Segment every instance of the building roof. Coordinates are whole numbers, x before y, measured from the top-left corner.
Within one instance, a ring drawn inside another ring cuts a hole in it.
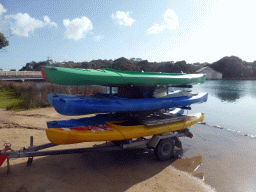
[[[199,73],[208,68],[211,70],[216,72],[217,73],[223,74],[215,70],[208,66],[205,67],[202,67],[202,68],[196,71],[196,73]]]
[[[203,67],[198,70],[195,72],[200,72],[207,68],[208,67]]]

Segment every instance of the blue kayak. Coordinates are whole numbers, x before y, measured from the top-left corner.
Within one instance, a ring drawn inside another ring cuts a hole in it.
[[[75,119],[65,120],[55,121],[51,121],[47,122],[47,127],[50,128],[63,128],[76,127],[80,127],[92,125],[97,125],[104,124],[109,121],[116,121],[123,120],[129,118],[128,114],[124,115],[126,114],[121,115],[119,114],[112,114],[114,115],[108,114],[98,114],[98,115],[91,117]],[[168,113],[173,114],[182,114],[184,113],[184,109],[176,108],[174,108]]]
[[[92,125],[96,125],[105,124],[105,122],[110,121],[117,121],[122,120],[126,117],[124,116],[120,116],[105,114],[98,114],[97,116],[91,117],[76,119],[65,120],[55,121],[51,121],[47,122],[47,127],[50,128],[61,128],[76,127],[80,127]]]
[[[60,94],[49,94],[48,99],[50,103],[54,107],[57,112],[63,115],[75,116],[76,115],[83,115],[99,113],[131,112],[142,111],[151,111],[176,107],[188,106],[192,104],[206,102],[208,98],[208,93],[204,93],[194,94],[188,93],[190,94],[182,94],[176,95],[174,94],[163,97],[157,98],[144,98],[134,99],[119,97],[107,94],[97,94],[93,96],[70,95]]]

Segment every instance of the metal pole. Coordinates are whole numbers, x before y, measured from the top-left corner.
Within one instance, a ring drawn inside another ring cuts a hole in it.
[[[33,136],[30,136],[30,147],[34,146],[33,145]]]
[[[112,85],[110,88],[110,95],[112,95]]]
[[[75,149],[59,150],[41,151],[34,151],[30,152],[24,151],[17,151],[15,155],[15,153],[10,154],[10,158],[14,158],[29,157],[40,156],[57,155],[69,154],[82,153],[88,152],[101,151],[106,151],[119,150],[123,150],[123,148],[119,146],[115,146],[111,147],[106,147],[88,148],[81,148]]]

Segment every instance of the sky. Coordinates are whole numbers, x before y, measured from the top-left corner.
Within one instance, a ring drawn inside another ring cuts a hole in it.
[[[50,0],[0,0],[0,32],[8,37],[9,45],[4,50],[0,51],[0,66],[3,70],[20,69],[28,63],[33,61],[37,62],[47,60],[48,57],[57,62],[69,61],[80,62],[102,59],[113,60],[123,57],[128,58],[140,58],[151,62],[174,61],[180,61],[184,60],[188,63],[203,62],[213,63],[225,56],[237,56],[245,61],[252,62],[256,60],[255,50],[256,40],[256,14],[255,10],[256,0],[157,0],[131,0],[127,1],[121,0]]]

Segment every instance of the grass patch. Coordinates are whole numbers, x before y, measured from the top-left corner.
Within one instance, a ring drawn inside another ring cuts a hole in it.
[[[14,91],[2,88],[1,90],[0,88],[0,108],[8,108],[12,106],[17,106],[21,104],[23,100],[21,98],[17,98]],[[13,109],[21,109],[22,111],[22,108],[20,107],[17,108],[13,107]]]
[[[50,105],[47,99],[47,95],[56,93],[57,94],[72,94],[70,95],[79,94],[84,94],[84,95],[104,92],[102,88],[93,86],[72,86],[56,85],[48,83],[37,83],[27,82],[23,83],[17,82],[8,82],[0,81],[0,107],[8,109],[17,110],[24,110],[28,109],[37,108],[49,107]]]

